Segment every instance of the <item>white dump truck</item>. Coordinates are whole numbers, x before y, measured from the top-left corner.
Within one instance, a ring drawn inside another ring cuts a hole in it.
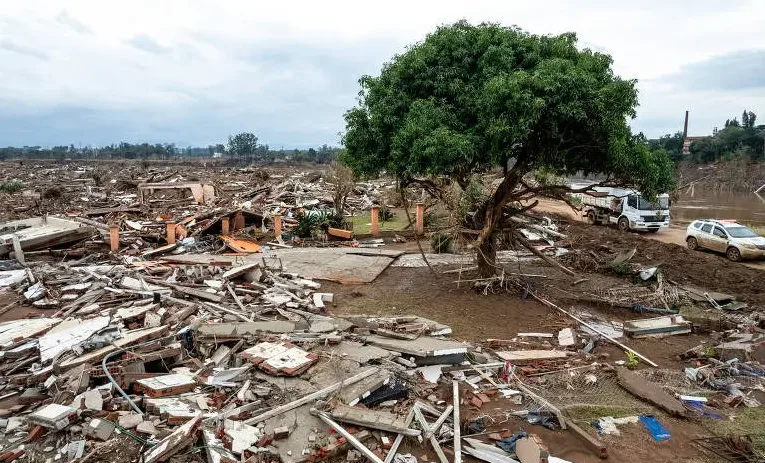
[[[583,206],[583,213],[590,224],[616,224],[621,231],[635,230],[640,231],[656,232],[660,229],[669,227],[670,219],[669,207],[670,203],[668,194],[659,194],[654,201],[650,201],[635,190],[609,187],[593,187],[594,191],[587,193],[579,193],[572,195],[580,200]]]

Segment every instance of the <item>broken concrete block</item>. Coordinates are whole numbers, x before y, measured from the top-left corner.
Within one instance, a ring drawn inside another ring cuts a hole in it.
[[[151,448],[144,452],[143,458],[144,463],[150,463],[167,461],[171,457],[189,446],[193,445],[202,422],[202,414],[200,413],[185,424],[177,428],[174,432]]]
[[[77,409],[59,404],[50,404],[32,413],[27,419],[29,423],[39,425],[51,429],[61,430],[78,419]]]
[[[82,394],[82,399],[83,397],[85,407],[90,410],[100,411],[103,410],[103,399],[100,390],[96,389],[91,389]]]
[[[575,338],[573,330],[570,328],[566,328],[559,331],[558,336],[558,344],[562,347],[566,347],[575,345]]]
[[[141,421],[136,427],[137,432],[153,436],[157,436],[160,432],[154,425],[151,421]]]
[[[644,378],[625,368],[618,368],[617,373],[617,381],[619,386],[638,398],[646,401],[660,408],[673,416],[682,417],[686,415],[686,411],[681,402],[664,390],[659,384],[650,382]]]
[[[314,305],[318,308],[325,308],[325,303],[334,303],[334,297],[333,293],[313,293],[313,299]]]
[[[288,430],[290,429],[285,426],[281,426],[281,427],[274,428],[273,432],[274,434],[274,439],[286,439],[289,435],[290,431]]]
[[[144,421],[142,415],[135,413],[131,413],[129,414],[121,415],[118,419],[119,426],[125,429],[131,429],[136,427]]]
[[[150,397],[161,397],[180,394],[191,391],[196,387],[197,383],[191,375],[183,374],[171,374],[137,380],[137,389],[143,392]]]
[[[96,418],[94,418],[84,427],[84,434],[89,437],[103,441],[109,440],[115,428],[114,424],[108,421]]]
[[[240,357],[258,365],[258,367],[270,374],[277,375],[295,376],[304,372],[311,366],[318,361],[318,355],[314,353],[310,353],[285,341],[275,343],[263,342],[258,344],[240,353]]]
[[[765,335],[749,333],[737,333],[732,336],[731,339],[716,346],[715,349],[721,361],[726,361],[735,358],[748,361],[753,360],[760,362],[765,362]]]

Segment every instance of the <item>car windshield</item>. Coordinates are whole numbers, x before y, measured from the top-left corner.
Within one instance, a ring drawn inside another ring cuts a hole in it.
[[[643,210],[669,210],[669,197],[660,197],[654,202],[649,201],[639,196],[638,209]]]
[[[743,226],[738,226],[734,227],[726,227],[726,230],[731,237],[738,238],[752,238],[760,236],[753,231],[747,227]]]

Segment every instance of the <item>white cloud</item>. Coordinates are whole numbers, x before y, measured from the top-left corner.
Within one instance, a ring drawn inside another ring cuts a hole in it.
[[[634,128],[652,136],[681,129],[684,110],[691,109],[692,132],[703,133],[745,108],[765,111],[761,89],[695,88],[666,82],[670,77],[676,80],[693,63],[704,63],[717,56],[746,52],[764,43],[765,2],[750,0],[732,4],[718,1],[670,2],[655,0],[628,3],[591,0],[572,2],[561,0],[532,3],[488,1],[388,1],[369,4],[346,0],[327,2],[293,1],[270,2],[185,0],[112,2],[70,0],[64,4],[51,1],[4,2],[0,19],[0,144],[102,143],[146,140],[196,144],[220,142],[235,130],[254,130],[266,144],[291,146],[339,142],[336,134],[343,129],[342,113],[355,103],[358,76],[378,73],[383,62],[424,36],[438,25],[463,19],[514,24],[535,33],[577,32],[582,45],[612,54],[616,73],[640,80],[641,102]]]

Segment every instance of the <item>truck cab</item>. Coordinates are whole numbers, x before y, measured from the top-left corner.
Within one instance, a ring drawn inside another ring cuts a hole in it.
[[[659,194],[652,202],[636,190],[604,187],[595,187],[593,192],[580,196],[584,209],[584,214],[591,224],[615,224],[621,231],[628,231],[632,230],[641,231],[656,232],[660,229],[669,227],[670,217],[669,209],[670,203],[669,194]]]
[[[618,215],[616,222],[619,229],[623,231],[636,230],[643,230],[651,232],[656,232],[661,228],[667,228],[669,225],[669,196],[665,194],[658,195],[654,202],[648,200],[638,193],[627,195],[626,200],[622,200],[622,207],[621,211],[616,211]]]

